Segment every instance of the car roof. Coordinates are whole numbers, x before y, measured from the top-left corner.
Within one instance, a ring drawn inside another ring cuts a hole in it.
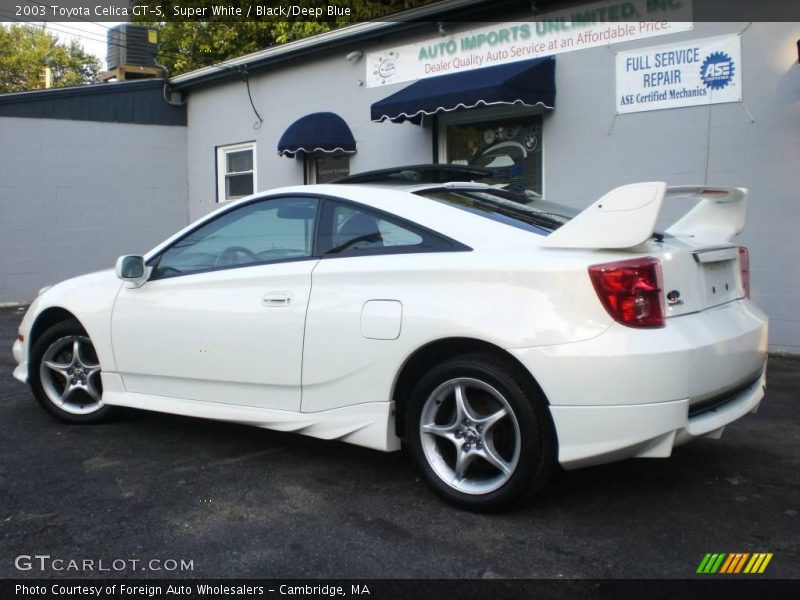
[[[395,182],[384,181],[359,184],[344,184],[336,183],[336,187],[360,189],[366,187],[381,189],[389,189],[414,193],[419,193],[427,191],[449,189],[455,190],[462,189],[498,189],[490,185],[483,183],[468,181],[455,181],[443,183],[421,183]]]
[[[338,184],[362,184],[403,185],[426,184],[440,184],[457,181],[473,181],[491,178],[494,172],[489,169],[474,166],[432,163],[401,166],[363,172],[343,177],[332,182]]]

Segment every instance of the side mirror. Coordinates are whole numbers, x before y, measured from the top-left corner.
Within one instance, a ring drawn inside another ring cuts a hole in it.
[[[118,258],[115,267],[116,276],[127,284],[127,287],[132,288],[139,287],[145,283],[149,277],[151,268],[146,266],[143,256],[137,255],[126,255]]]

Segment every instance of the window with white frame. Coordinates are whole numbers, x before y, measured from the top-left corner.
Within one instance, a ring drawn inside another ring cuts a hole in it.
[[[257,188],[256,161],[256,142],[248,142],[232,145],[217,147],[217,201],[221,202],[233,200],[249,195],[255,192]]]

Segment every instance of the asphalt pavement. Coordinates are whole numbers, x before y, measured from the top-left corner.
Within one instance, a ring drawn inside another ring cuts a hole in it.
[[[15,309],[0,309],[0,577],[101,577],[109,573],[32,568],[21,572],[19,556],[49,555],[51,560],[139,561],[137,569],[156,558],[155,570],[111,572],[116,577],[407,578],[691,578],[707,552],[769,552],[775,554],[762,577],[800,578],[800,359],[770,358],[767,395],[759,411],[728,427],[721,440],[701,440],[676,449],[670,459],[638,459],[558,474],[544,492],[526,506],[501,515],[475,515],[444,504],[425,486],[405,452],[387,454],[343,444],[231,424],[131,410],[112,423],[94,426],[64,426],[39,409],[27,387],[12,379],[13,358],[10,350],[22,312]],[[165,570],[172,561],[191,563],[191,570]]]

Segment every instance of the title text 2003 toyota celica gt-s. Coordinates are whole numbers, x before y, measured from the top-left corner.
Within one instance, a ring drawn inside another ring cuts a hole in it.
[[[449,502],[474,510],[497,510],[529,497],[541,487],[557,464],[568,469],[633,457],[668,457],[674,447],[701,436],[718,437],[726,425],[757,408],[765,392],[767,317],[749,299],[748,251],[729,242],[744,228],[746,189],[710,187],[669,187],[657,181],[617,187],[575,216],[555,205],[476,182],[409,182],[401,169],[396,176],[272,190],[227,205],[184,229],[145,255],[120,257],[116,268],[71,279],[41,291],[24,316],[14,348],[17,380],[29,383],[38,402],[52,415],[68,423],[95,423],[122,406],[229,421],[393,451],[405,442],[429,485]],[[686,203],[686,213],[664,232],[653,231],[662,203]]]

